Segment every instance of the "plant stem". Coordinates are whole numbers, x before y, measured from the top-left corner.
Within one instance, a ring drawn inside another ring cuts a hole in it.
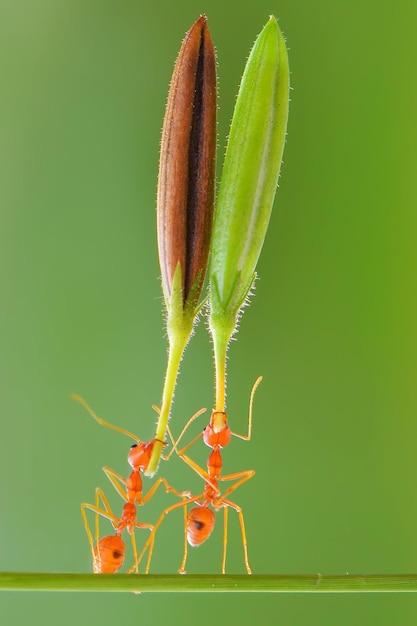
[[[236,325],[236,319],[229,316],[218,316],[214,318],[211,314],[209,321],[210,332],[212,336],[213,344],[215,367],[215,411],[222,412],[226,410],[227,356],[228,347]]]
[[[155,474],[157,470],[163,446],[168,422],[175,389],[176,381],[178,374],[182,357],[190,336],[192,328],[191,324],[190,332],[182,334],[176,332],[174,338],[169,334],[169,342],[168,359],[163,391],[161,411],[159,417],[155,437],[158,441],[154,445],[152,456],[148,467],[145,474],[151,476]]]
[[[386,593],[417,592],[417,574],[407,575],[342,575],[338,576],[326,575],[250,575],[188,575],[184,576],[174,575],[113,575],[34,573],[0,573],[0,590],[43,591],[136,592],[217,592],[242,593],[247,592],[270,593]]]
[[[215,411],[221,412],[225,411],[226,405],[226,365],[227,355],[228,341],[219,342],[214,336],[214,348],[215,370],[216,395],[215,400]]]

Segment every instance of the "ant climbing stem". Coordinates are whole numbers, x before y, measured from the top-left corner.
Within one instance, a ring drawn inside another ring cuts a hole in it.
[[[255,392],[262,379],[260,376],[255,382],[251,392],[249,405],[248,434],[242,435],[231,431],[227,418],[227,413],[223,411],[212,411],[209,423],[203,431],[182,449],[178,451],[178,445],[190,425],[202,411],[190,418],[175,442],[169,429],[168,431],[173,445],[170,455],[174,450],[181,459],[199,475],[204,481],[204,490],[199,494],[194,496],[182,495],[182,501],[169,506],[163,511],[155,524],[135,566],[139,564],[148,549],[148,557],[145,573],[149,572],[156,531],[167,514],[179,508],[184,507],[184,524],[185,528],[183,557],[179,573],[185,573],[188,550],[187,542],[192,546],[199,546],[208,539],[214,529],[215,521],[215,512],[223,508],[224,512],[223,530],[223,550],[221,572],[225,574],[228,537],[228,512],[230,508],[237,512],[240,524],[244,563],[247,573],[251,575],[251,569],[249,564],[246,533],[243,512],[239,505],[229,499],[230,494],[255,475],[255,470],[248,470],[225,475],[221,475],[222,463],[221,449],[228,445],[233,435],[247,441],[251,439],[253,403]],[[184,453],[201,437],[211,450],[207,463],[206,471]],[[219,483],[225,481],[237,481],[222,494],[219,488]],[[188,504],[195,503],[194,507],[187,514]]]
[[[127,435],[135,441],[128,454],[128,462],[132,469],[131,473],[127,479],[108,467],[102,469],[125,503],[123,507],[121,517],[115,516],[104,493],[100,488],[96,488],[96,497],[94,505],[87,503],[81,503],[81,512],[91,551],[94,573],[114,573],[118,571],[124,562],[125,552],[125,544],[121,535],[126,528],[131,537],[133,554],[135,565],[133,569],[138,574],[138,558],[134,531],[137,527],[151,530],[155,527],[151,524],[136,521],[137,507],[146,504],[153,496],[162,483],[167,493],[171,492],[177,496],[185,498],[189,492],[179,492],[172,488],[164,478],[160,477],[145,496],[143,496],[142,478],[141,473],[147,469],[156,439],[149,442],[143,442],[127,430],[113,425],[98,417],[85,400],[76,394],[71,394],[72,398],[83,405],[90,414],[99,424]],[[115,530],[115,534],[106,536],[100,539],[99,522],[100,517],[107,519],[111,522]],[[86,510],[92,511],[95,515],[95,535],[94,539],[89,525]],[[153,550],[153,538],[150,544]]]

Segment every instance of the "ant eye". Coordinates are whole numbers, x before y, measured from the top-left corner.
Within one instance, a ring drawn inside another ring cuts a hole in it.
[[[134,443],[136,444],[133,444],[131,445],[130,450],[132,450],[137,447],[138,444]]]

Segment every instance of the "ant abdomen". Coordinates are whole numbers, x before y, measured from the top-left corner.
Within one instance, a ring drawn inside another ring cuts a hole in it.
[[[215,513],[207,507],[201,507],[197,506],[190,510],[187,519],[187,537],[188,543],[192,546],[198,546],[205,542],[210,536],[214,528],[215,522]]]
[[[94,573],[115,573],[120,569],[123,564],[125,556],[125,544],[122,538],[118,535],[111,535],[103,538],[99,541],[94,551],[94,564],[93,562]]]

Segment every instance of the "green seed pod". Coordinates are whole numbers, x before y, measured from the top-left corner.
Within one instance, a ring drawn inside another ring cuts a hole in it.
[[[243,76],[234,112],[220,185],[216,209],[212,243],[210,276],[212,316],[227,314],[235,316],[252,284],[255,270],[267,230],[278,180],[286,132],[289,96],[289,72],[287,55],[284,40],[275,18],[271,17],[257,39],[249,57]]]
[[[263,245],[268,226],[278,180],[286,133],[289,98],[289,71],[287,53],[283,37],[275,18],[272,16],[258,37],[250,54],[242,79],[232,121],[216,207],[211,251],[210,280],[210,329],[213,336],[217,374],[217,384],[224,387],[225,369],[225,357],[228,342],[235,329],[238,315],[254,281],[256,265]],[[217,393],[216,410],[223,410],[224,394]]]

